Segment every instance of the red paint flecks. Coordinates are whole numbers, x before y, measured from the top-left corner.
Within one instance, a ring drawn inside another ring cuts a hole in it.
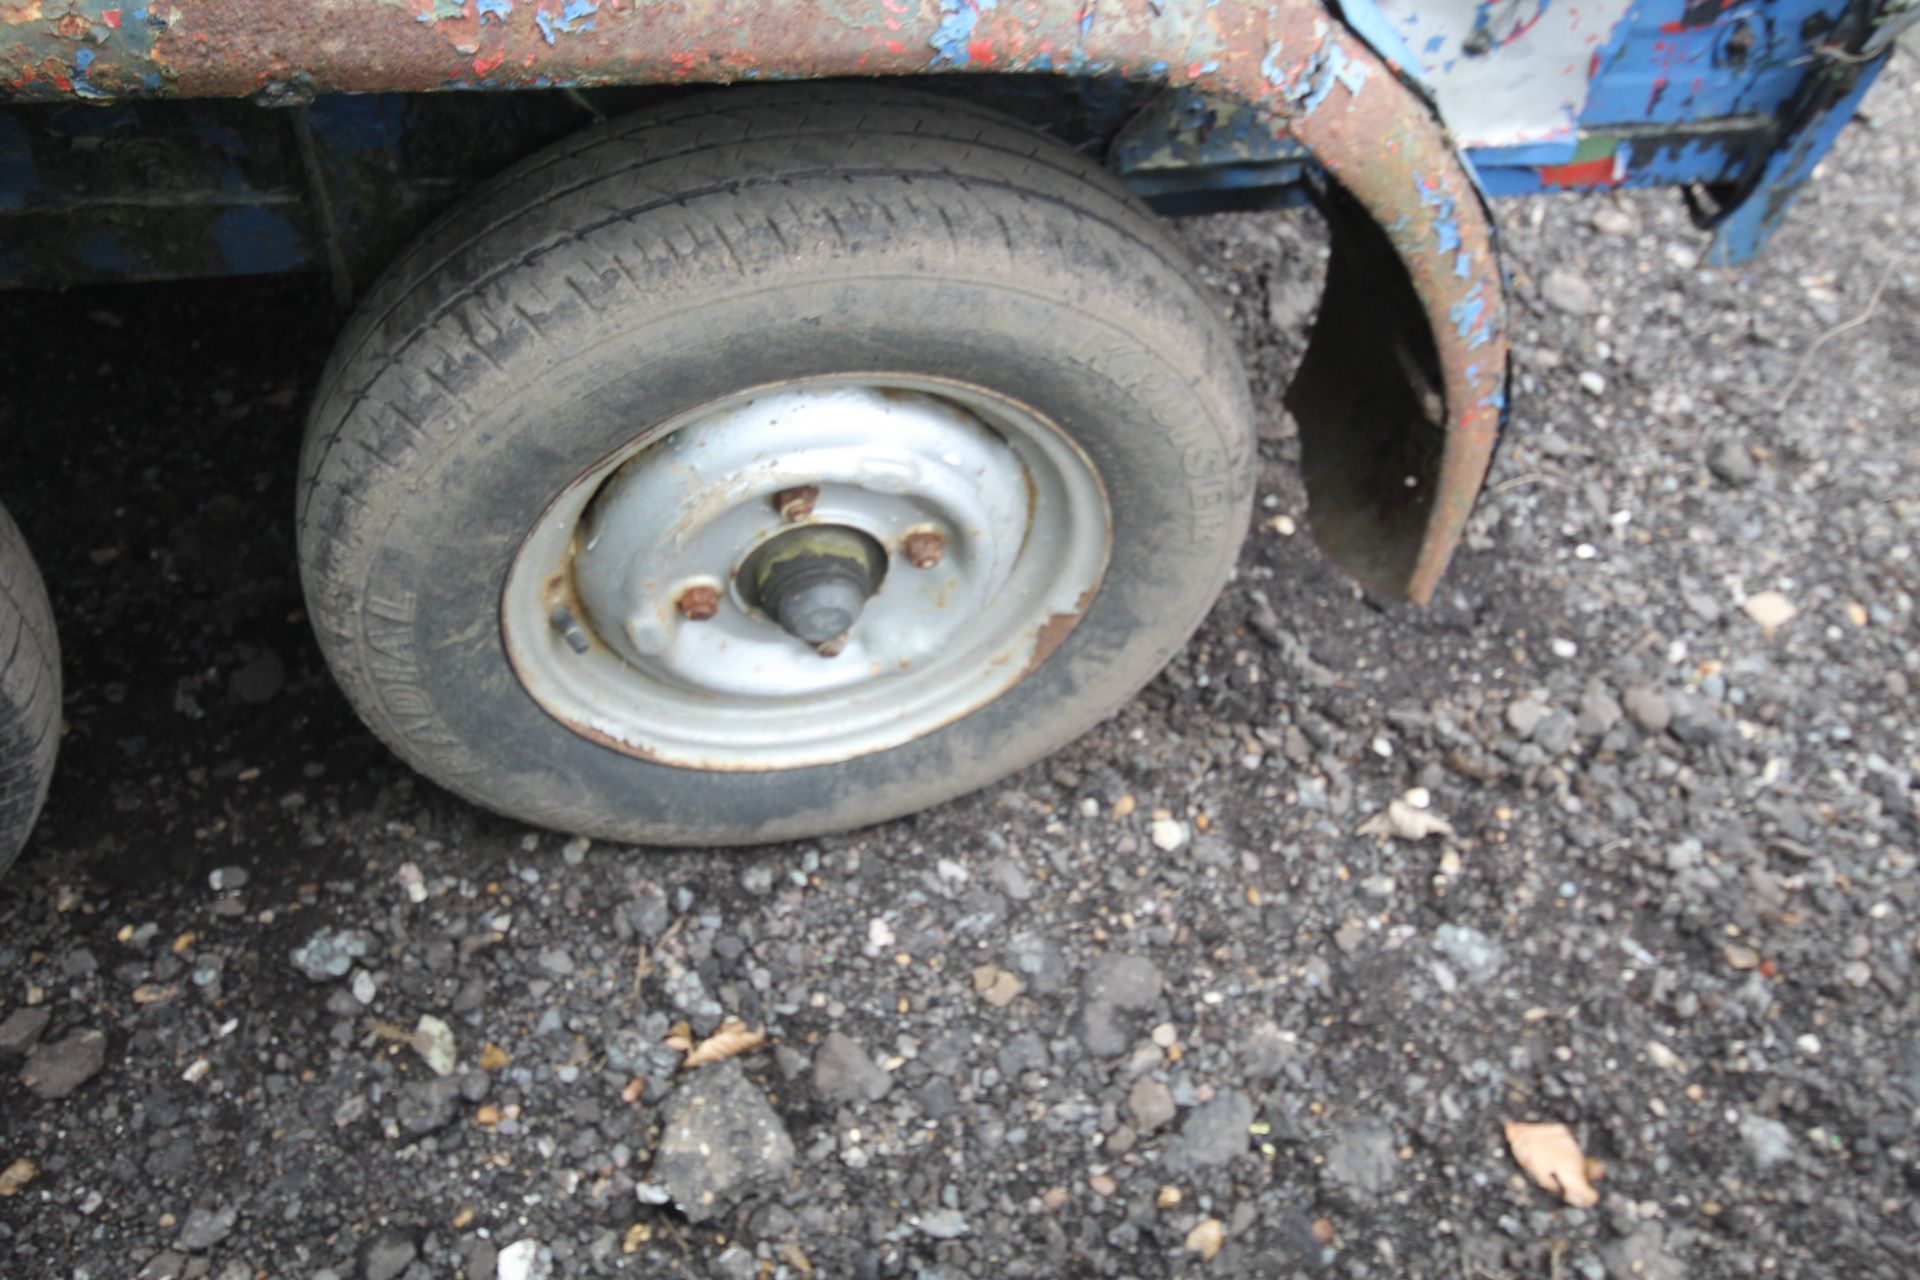
[[[897,54],[904,53],[906,47],[903,42],[896,40],[888,40],[885,45],[889,51]]]
[[[1658,77],[1653,81],[1646,109],[1648,114],[1652,113],[1667,89],[1669,82],[1666,77]]]
[[[484,55],[475,57],[472,61],[472,66],[476,77],[483,79],[505,62],[506,58],[505,50],[501,49],[490,56]]]
[[[994,59],[994,54],[990,40],[977,40],[968,42],[967,48],[970,58],[974,61],[984,65],[990,65]]]
[[[1527,34],[1544,15],[1549,6],[1542,4],[1532,17],[1517,26],[1504,38],[1497,42],[1502,48],[1516,42]]]
[[[1615,173],[1615,161],[1611,155],[1591,160],[1543,167],[1538,171],[1544,187],[1588,187],[1617,185],[1619,180]]]
[[[107,9],[102,12],[101,17],[106,26],[112,29],[118,29],[121,24],[122,11],[118,9]]]

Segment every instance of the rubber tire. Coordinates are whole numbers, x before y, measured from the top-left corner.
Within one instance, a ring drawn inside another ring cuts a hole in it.
[[[1019,123],[959,101],[872,86],[800,85],[706,93],[596,128],[522,162],[431,228],[377,286],[340,340],[313,410],[303,453],[298,536],[309,611],[338,681],[370,726],[417,769],[478,804],[544,826],[638,844],[721,845],[762,842],[857,828],[972,791],[1056,749],[1107,716],[1159,670],[1198,626],[1229,571],[1250,517],[1254,438],[1246,381],[1218,311],[1154,216],[1095,165]],[[1108,575],[1081,621],[1047,662],[995,702],[916,741],[834,765],[762,772],[705,772],[647,762],[579,737],[546,715],[521,688],[505,657],[498,614],[503,580],[519,543],[550,499],[588,467],[656,423],[751,384],[849,371],[934,375],[989,386],[1033,406],[1074,435],[1100,471],[1116,516]]]
[[[0,873],[12,864],[28,837],[47,794],[58,746],[61,697],[59,655],[54,621],[44,586],[20,530],[0,507]]]

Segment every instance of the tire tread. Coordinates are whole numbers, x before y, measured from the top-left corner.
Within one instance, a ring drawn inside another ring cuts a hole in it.
[[[499,799],[428,761],[384,707],[362,643],[364,598],[383,521],[393,518],[392,479],[420,468],[397,447],[428,456],[455,445],[478,404],[510,391],[623,306],[669,309],[684,295],[754,286],[759,277],[870,252],[862,233],[872,226],[890,254],[912,239],[930,271],[967,270],[1009,281],[1045,246],[1063,283],[1075,253],[1108,285],[1122,280],[1177,345],[1191,385],[1210,394],[1222,436],[1251,420],[1233,346],[1214,303],[1195,282],[1184,254],[1141,203],[1095,164],[1017,122],[957,100],[885,89],[797,87],[704,94],[607,124],[520,163],[430,228],[376,286],[342,336],[315,400],[300,463],[299,534],[309,608],[348,696],[380,735],[417,766],[473,800],[499,807]],[[1072,302],[1091,324],[1102,323],[1105,295]],[[553,810],[546,820],[578,827]]]
[[[4,510],[0,509],[0,744],[0,870],[11,864],[25,841],[44,802],[58,744],[60,681],[58,646],[52,613],[41,579],[19,530]]]

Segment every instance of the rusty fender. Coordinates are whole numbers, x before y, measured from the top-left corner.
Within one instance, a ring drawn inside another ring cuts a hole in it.
[[[1328,293],[1288,403],[1299,422],[1315,531],[1337,562],[1380,596],[1426,602],[1461,537],[1490,458],[1504,409],[1508,342],[1504,289],[1489,215],[1449,137],[1422,96],[1317,0],[824,0],[804,5],[748,0],[180,0],[143,5],[92,0],[0,0],[0,99],[49,102],[147,96],[226,96],[297,102],[317,93],[681,83],[979,72],[1112,76],[1182,86],[1245,105],[1307,149],[1336,185],[1324,203],[1335,237]]]

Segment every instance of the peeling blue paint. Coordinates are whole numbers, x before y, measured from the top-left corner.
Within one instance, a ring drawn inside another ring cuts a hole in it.
[[[1436,238],[1435,252],[1443,255],[1460,250],[1461,242],[1456,214],[1456,200],[1416,176],[1415,181],[1417,196],[1422,207],[1434,210],[1430,224]],[[1462,278],[1467,278],[1470,273],[1469,255],[1460,252],[1454,264],[1454,273]]]
[[[942,19],[928,42],[937,51],[930,64],[934,66],[948,65],[959,66],[968,64],[972,58],[967,46],[978,20],[978,14],[966,0],[941,0]]]
[[[1482,287],[1477,285],[1466,297],[1451,305],[1449,309],[1449,319],[1454,323],[1457,335],[1468,344],[1469,348],[1477,348],[1489,340],[1489,330],[1486,303]]]
[[[1369,74],[1368,66],[1349,58],[1337,39],[1330,38],[1323,30],[1321,43],[1283,92],[1291,99],[1299,103],[1302,111],[1310,115],[1323,104],[1336,84],[1344,86],[1350,94],[1358,95]]]
[[[97,57],[96,53],[93,49],[82,47],[75,52],[74,57],[72,81],[72,89],[76,96],[92,100],[109,100],[115,96],[93,85],[87,78]]]
[[[417,15],[417,22],[429,25],[446,20],[461,18],[464,13],[464,0],[434,0],[429,9]]]
[[[1277,87],[1282,85],[1285,79],[1284,71],[1279,61],[1284,47],[1280,41],[1274,41],[1268,48],[1260,66],[1261,75],[1271,84]]]
[[[1402,75],[1431,91],[1426,69],[1408,46],[1393,22],[1379,7],[1375,0],[1337,0],[1334,9],[1364,42]]]
[[[558,34],[574,34],[595,30],[595,25],[591,18],[599,10],[599,0],[568,0],[558,16],[543,10],[536,12],[535,20],[547,45],[554,45]]]
[[[503,25],[512,14],[513,0],[476,0],[476,13],[479,21],[483,24],[490,16]]]
[[[930,66],[966,66],[972,61],[972,52],[969,46],[981,12],[995,8],[998,0],[941,0],[941,21],[928,42],[936,51]]]

